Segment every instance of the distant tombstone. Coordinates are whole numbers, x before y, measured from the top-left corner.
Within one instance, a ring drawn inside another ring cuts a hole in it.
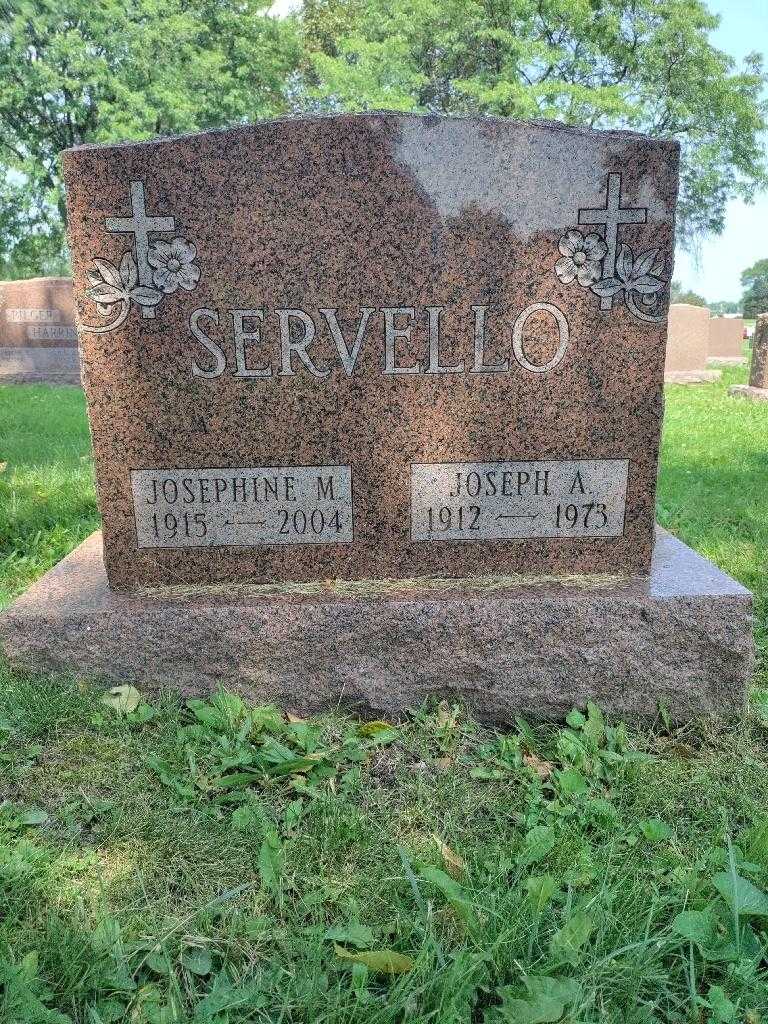
[[[740,317],[719,316],[710,318],[709,327],[708,361],[715,365],[740,365],[745,364],[747,360],[743,353],[744,343],[744,320]]]
[[[749,594],[669,535],[653,533],[678,156],[678,144],[622,132],[597,132],[503,119],[373,114],[288,119],[163,141],[79,148],[63,155],[84,370],[104,533],[93,537],[7,612],[1,628],[12,664],[61,666],[150,686],[173,680],[190,692],[221,684],[304,711],[340,702],[395,715],[431,693],[463,697],[486,719],[511,721],[519,711],[552,718],[591,698],[620,713],[656,715],[660,701],[677,717],[741,704],[750,662]]]
[[[720,376],[720,370],[707,369],[710,323],[710,313],[708,308],[684,303],[672,303],[669,308],[668,333],[665,366],[665,381],[672,383],[699,383],[717,380]]]
[[[72,279],[62,277],[50,277],[0,282],[0,383],[61,383],[80,384],[80,375],[77,332],[75,327]]]
[[[758,315],[752,342],[752,354],[749,381],[748,385],[735,385],[729,389],[731,395],[761,402],[768,401],[768,312]]]

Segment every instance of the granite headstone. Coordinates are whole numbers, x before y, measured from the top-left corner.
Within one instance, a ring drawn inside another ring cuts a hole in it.
[[[732,395],[760,402],[768,401],[768,313],[763,313],[756,318],[756,324],[752,342],[752,354],[750,368],[749,383],[745,385],[734,385],[729,389]]]
[[[109,579],[117,587],[207,582],[467,576],[494,573],[649,572],[652,547],[666,314],[672,255],[678,146],[622,132],[587,132],[551,124],[381,114],[282,120],[186,138],[119,146],[88,146],[64,153],[70,238]]]
[[[48,277],[0,282],[0,382],[34,382],[79,384],[80,377],[77,334],[75,324],[72,279],[63,277]]]
[[[665,367],[665,381],[673,383],[699,383],[717,380],[721,374],[719,370],[707,369],[708,347],[709,349],[710,312],[708,308],[684,303],[672,303],[669,308],[668,334]]]
[[[741,365],[747,362],[743,353],[744,345],[744,320],[740,317],[719,316],[710,318],[709,327],[708,361],[715,365]]]
[[[674,538],[653,529],[678,158],[678,145],[637,135],[495,119],[372,114],[283,120],[179,139],[78,149],[64,154],[71,247],[104,536],[94,535],[0,617],[4,651],[14,667],[61,669],[202,694],[221,684],[305,712],[342,703],[373,713],[398,714],[430,694],[463,699],[484,719],[511,721],[518,712],[555,718],[590,699],[626,716],[656,715],[660,701],[674,718],[741,707],[753,656],[749,593]]]

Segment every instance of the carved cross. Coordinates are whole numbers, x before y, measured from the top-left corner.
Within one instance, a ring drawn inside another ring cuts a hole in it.
[[[175,228],[175,221],[173,217],[152,217],[146,213],[144,183],[139,181],[132,181],[130,185],[132,217],[108,217],[105,221],[106,230],[116,233],[132,233],[135,237],[136,257],[138,278],[141,285],[152,286],[152,270],[147,259],[150,232],[172,232]],[[143,318],[155,318],[155,307],[141,306]]]
[[[603,265],[603,276],[607,278],[615,277],[618,246],[618,229],[620,224],[644,224],[647,220],[647,208],[621,208],[621,174],[611,172],[608,176],[606,206],[602,208],[585,208],[578,211],[578,225],[590,225],[601,224],[605,225],[605,240],[607,251]],[[613,303],[613,296],[602,296],[600,305],[602,310],[611,310]]]

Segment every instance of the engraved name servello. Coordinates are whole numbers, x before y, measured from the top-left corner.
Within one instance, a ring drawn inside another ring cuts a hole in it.
[[[223,318],[217,309],[198,308],[190,315],[190,332],[205,352],[206,359],[192,358],[191,369],[194,376],[216,378],[228,372],[235,377],[246,378],[285,377],[303,373],[320,378],[330,376],[333,367],[317,358],[310,349],[321,331],[332,340],[336,355],[335,368],[348,376],[354,375],[363,345],[374,340],[383,357],[380,361],[381,372],[388,375],[417,374],[505,373],[516,364],[530,372],[541,373],[554,368],[564,357],[569,341],[568,325],[562,310],[549,303],[535,303],[522,310],[513,323],[510,355],[491,362],[486,358],[486,329],[489,307],[472,306],[471,358],[447,362],[441,349],[441,329],[446,307],[360,307],[358,321],[346,335],[336,308],[323,308],[310,312],[298,308],[254,309],[234,309],[227,312],[231,334],[228,346],[211,329],[221,327]],[[546,363],[534,364],[528,359],[523,349],[523,329],[529,317],[536,312],[548,313],[557,328],[557,349]],[[428,337],[422,359],[408,361],[402,358],[401,347],[409,343],[415,326],[425,329]],[[266,327],[271,328],[272,345],[266,339]]]
[[[544,373],[555,370],[565,359],[572,335],[566,313],[551,301],[532,301],[522,309],[474,304],[460,313],[446,305],[364,304],[352,308],[249,305],[247,298],[223,307],[189,301],[185,313],[190,339],[189,373],[207,380],[228,377],[258,380],[302,376],[324,380],[334,374],[350,377],[372,363],[386,375]],[[353,543],[353,476],[351,466],[132,469],[131,477],[138,547],[254,546],[264,544]],[[565,537],[614,537],[622,535],[629,463],[622,459],[412,465],[411,470],[411,541],[483,541]],[[552,239],[551,272],[563,285],[585,290],[604,317],[611,318],[620,304],[639,323],[658,325],[664,321],[669,282],[660,248],[635,251],[626,235],[647,222],[648,209],[626,204],[620,173],[611,172],[574,212],[572,224]],[[106,232],[131,239],[120,258],[93,257],[86,292],[102,321],[79,323],[83,332],[105,334],[120,328],[132,313],[143,321],[156,319],[167,298],[195,292],[205,275],[205,259],[174,216],[154,211],[143,181],[131,181],[123,210],[105,218]],[[536,332],[549,340],[548,355],[535,361],[524,342]]]
[[[364,305],[342,315],[333,307],[309,309],[288,306],[228,308],[198,306],[189,313],[188,326],[192,345],[189,366],[192,376],[213,379],[226,375],[254,380],[303,374],[322,379],[336,371],[351,376],[359,371],[361,352],[373,345],[377,348],[380,372],[391,375],[529,372],[539,374],[553,370],[564,360],[570,341],[570,328],[565,312],[553,302],[535,301],[521,309],[502,311],[489,305],[471,305],[462,325],[451,324],[451,338],[464,338],[463,352],[449,355],[441,348],[446,321],[457,314],[444,305]],[[622,300],[630,314],[641,322],[657,324],[665,319],[664,300],[668,286],[659,247],[636,253],[619,232],[647,222],[647,208],[623,205],[621,173],[608,173],[603,192],[592,197],[598,205],[579,207],[573,221],[592,230],[568,229],[562,234],[553,253],[552,271],[562,284],[579,286],[599,298],[599,309],[608,316]],[[176,217],[148,213],[144,182],[130,182],[131,215],[106,217],[105,226],[109,233],[132,236],[132,247],[116,262],[96,257],[88,274],[87,295],[107,322],[80,325],[86,333],[109,333],[124,324],[134,307],[140,310],[142,319],[154,319],[163,300],[177,292],[195,292],[204,272],[195,242],[180,235]],[[555,348],[549,359],[535,363],[525,352],[525,334],[537,330],[552,340]],[[486,336],[493,318],[501,318],[506,350],[488,357]],[[421,351],[413,353],[414,334],[423,339]],[[319,356],[321,338],[332,356]]]

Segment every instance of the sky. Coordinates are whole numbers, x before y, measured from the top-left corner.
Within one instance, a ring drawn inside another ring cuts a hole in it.
[[[768,257],[768,194],[761,194],[750,207],[740,201],[732,201],[727,208],[725,229],[722,235],[705,240],[696,257],[679,250],[676,255],[674,276],[684,287],[702,294],[708,302],[738,301],[741,296],[740,273],[759,259]],[[712,42],[737,60],[739,64],[747,53],[757,50],[768,57],[768,0],[708,0],[709,9],[721,16],[720,28],[712,35]],[[271,10],[281,16],[300,6],[301,0],[277,0]]]
[[[768,257],[768,194],[761,194],[750,207],[738,200],[728,204],[725,229],[722,235],[706,241],[702,244],[698,267],[695,258],[681,251],[676,254],[675,277],[684,287],[692,289],[705,297],[708,302],[740,300],[741,292],[740,273],[759,259]],[[714,44],[740,62],[747,53],[756,50],[768,56],[768,5],[766,0],[709,0],[709,8],[722,16],[720,27],[712,37]]]

